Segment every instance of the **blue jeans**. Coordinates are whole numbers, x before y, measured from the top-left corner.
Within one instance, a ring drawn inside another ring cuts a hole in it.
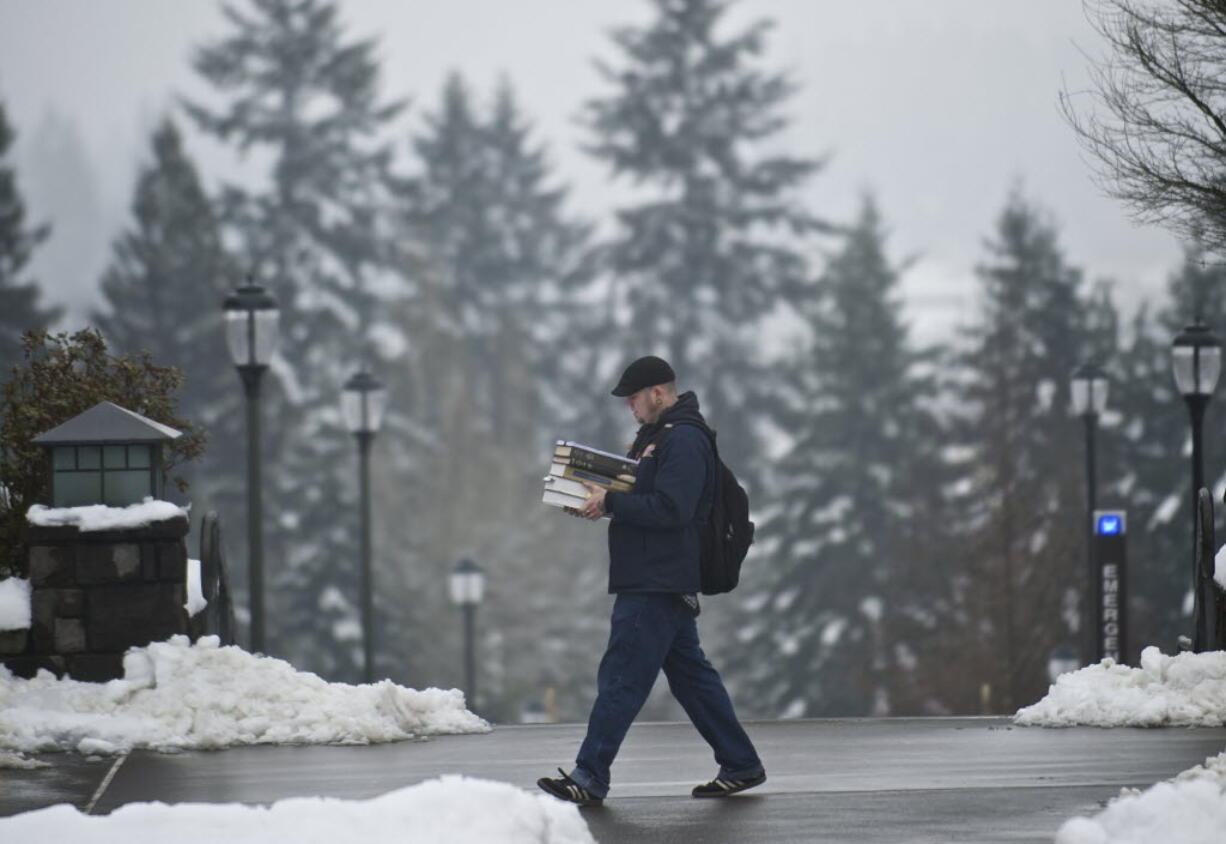
[[[763,766],[749,738],[738,721],[723,682],[700,648],[696,622],[679,595],[662,593],[618,594],[613,607],[609,642],[597,674],[598,693],[571,778],[597,797],[606,797],[610,782],[610,767],[629,728],[646,700],[662,667],[672,692],[704,739],[712,747],[721,778],[745,779],[763,774]]]

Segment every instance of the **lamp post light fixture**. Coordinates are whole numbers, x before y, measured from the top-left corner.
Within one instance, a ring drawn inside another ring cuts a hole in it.
[[[1092,663],[1102,659],[1094,620],[1099,600],[1099,582],[1093,557],[1093,514],[1096,507],[1096,448],[1095,437],[1098,420],[1105,409],[1109,390],[1109,382],[1105,372],[1093,363],[1085,363],[1073,371],[1071,381],[1072,412],[1083,419],[1085,432],[1086,509],[1085,513],[1086,569],[1087,578],[1082,616],[1084,623],[1084,640],[1086,644],[1086,661]]]
[[[1191,500],[1192,523],[1194,617],[1193,650],[1200,653],[1209,646],[1207,624],[1211,608],[1215,603],[1214,586],[1208,572],[1200,571],[1195,550],[1197,545],[1197,512],[1199,491],[1203,485],[1202,433],[1204,413],[1214,390],[1221,370],[1221,343],[1208,327],[1197,321],[1184,329],[1174,340],[1172,346],[1172,365],[1177,388],[1184,397],[1189,412],[1192,440],[1192,479]]]
[[[387,391],[379,379],[363,369],[351,377],[343,387],[341,396],[342,410],[347,426],[356,439],[359,447],[360,543],[360,597],[363,635],[364,675],[366,684],[374,682],[374,623],[371,548],[371,516],[369,459],[372,442],[380,427],[387,399]]]
[[[116,507],[138,504],[147,497],[161,498],[164,490],[163,447],[181,436],[181,432],[108,401],[104,401],[48,431],[34,437],[30,442],[46,449],[50,458],[48,480],[51,506],[57,508],[101,504]]]
[[[474,653],[474,621],[476,608],[482,601],[484,590],[484,574],[481,568],[469,559],[463,559],[454,566],[449,577],[449,589],[451,601],[463,610],[464,617],[465,671],[466,694],[469,708],[475,711],[477,698]]]
[[[248,443],[247,450],[248,546],[250,620],[250,647],[254,654],[265,650],[261,452],[260,408],[260,383],[277,345],[279,314],[276,302],[266,290],[249,279],[247,284],[238,288],[226,298],[223,307],[228,348],[245,387]]]

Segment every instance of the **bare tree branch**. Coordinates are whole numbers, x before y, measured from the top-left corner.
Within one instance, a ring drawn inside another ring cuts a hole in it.
[[[1066,90],[1059,95],[1061,112],[1092,160],[1096,182],[1110,195],[1124,202],[1135,219],[1167,225],[1181,235],[1198,237],[1213,251],[1226,252],[1226,0],[1084,0],[1088,18],[1112,51],[1108,57],[1092,62],[1091,75],[1094,90],[1073,95]]]

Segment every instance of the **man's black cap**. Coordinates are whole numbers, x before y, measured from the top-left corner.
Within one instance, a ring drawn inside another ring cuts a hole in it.
[[[634,361],[624,371],[617,385],[612,391],[612,396],[625,397],[645,388],[676,381],[675,372],[667,362],[657,356],[645,356]]]

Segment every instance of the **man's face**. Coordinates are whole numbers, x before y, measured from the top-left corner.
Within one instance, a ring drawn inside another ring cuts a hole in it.
[[[658,387],[649,387],[638,391],[626,397],[627,406],[631,409],[635,419],[639,424],[651,424],[656,422],[663,409],[663,401]]]

